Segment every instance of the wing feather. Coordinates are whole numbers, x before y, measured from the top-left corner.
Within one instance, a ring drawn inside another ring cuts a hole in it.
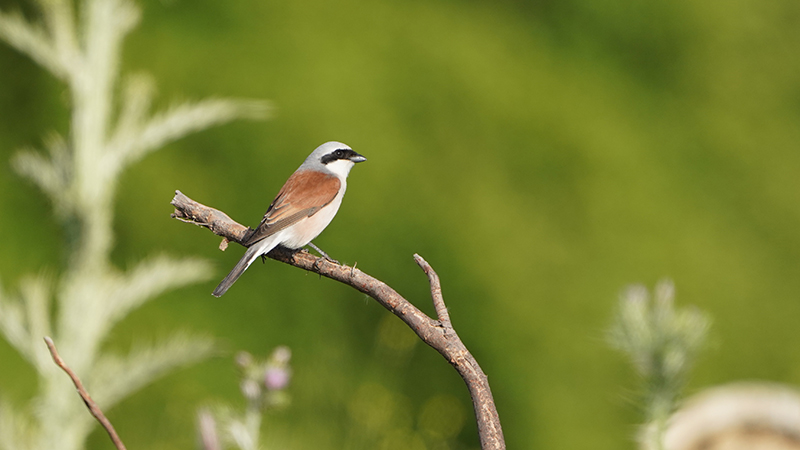
[[[341,182],[336,176],[312,170],[297,171],[289,178],[268,208],[260,224],[248,238],[244,240],[244,245],[249,246],[286,228],[316,213],[335,198],[341,186]]]

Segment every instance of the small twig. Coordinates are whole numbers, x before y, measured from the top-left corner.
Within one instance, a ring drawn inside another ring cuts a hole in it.
[[[117,450],[127,450],[124,444],[120,439],[113,426],[87,392],[79,378],[65,363],[58,353],[53,340],[49,337],[45,337],[44,340],[55,363],[66,372],[73,382],[78,392],[89,411],[107,432]]]
[[[293,252],[279,246],[267,255],[271,258],[340,282],[368,295],[398,317],[408,326],[427,344],[439,352],[458,372],[468,387],[474,408],[482,450],[504,450],[505,446],[502,429],[487,377],[453,328],[442,295],[438,275],[422,257],[415,255],[415,259],[428,276],[431,288],[431,295],[439,320],[434,320],[425,314],[385,283],[357,269],[316,257],[306,252]],[[218,235],[240,244],[250,229],[234,221],[224,213],[191,200],[178,190],[176,194],[171,203],[176,208],[172,217],[206,227]]]
[[[419,254],[414,254],[414,258],[418,265],[421,267],[428,277],[430,285],[432,300],[439,320],[444,327],[452,329],[452,325],[447,308],[444,302],[441,289],[440,281],[438,275],[426,260],[424,260]]]

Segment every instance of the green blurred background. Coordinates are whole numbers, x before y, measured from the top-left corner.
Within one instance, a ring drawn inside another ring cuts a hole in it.
[[[293,348],[292,406],[266,417],[266,448],[307,449],[475,449],[478,443],[467,391],[457,374],[435,351],[422,345],[393,315],[352,289],[273,261],[253,266],[222,300],[209,293],[243,253],[238,246],[221,253],[211,232],[169,219],[174,189],[254,226],[285,179],[314,147],[327,140],[341,140],[370,159],[352,171],[347,196],[337,218],[315,242],[337,259],[384,280],[424,310],[431,312],[427,281],[411,257],[419,252],[438,270],[455,327],[489,376],[510,449],[631,449],[640,415],[636,405],[636,379],[625,358],[608,347],[605,335],[622,288],[636,281],[652,286],[662,276],[674,279],[679,304],[695,304],[714,319],[710,342],[691,377],[689,392],[731,380],[758,379],[800,384],[800,180],[800,3],[794,0],[427,1],[243,2],[146,0],[141,24],[125,43],[124,71],[148,71],[157,80],[160,104],[215,95],[269,99],[278,106],[276,118],[266,122],[239,122],[185,138],[140,162],[122,178],[117,204],[115,261],[124,268],[150,254],[197,255],[216,262],[215,279],[178,291],[133,313],[114,333],[108,345],[121,351],[179,328],[214,335],[224,350],[219,357],[168,376],[108,412],[129,448],[193,448],[195,408],[213,400],[242,404],[231,354],[240,348],[265,357],[279,343]],[[69,120],[66,88],[26,58],[2,44],[0,54],[0,275],[5,289],[14,290],[22,274],[43,272],[56,277],[64,265],[63,235],[43,195],[13,172],[8,159],[21,146],[40,146],[47,130],[66,132]],[[34,373],[5,341],[0,341],[0,392],[20,405],[35,391]],[[96,430],[88,447],[108,449],[107,436]],[[17,0],[0,0],[0,9],[31,8]]]

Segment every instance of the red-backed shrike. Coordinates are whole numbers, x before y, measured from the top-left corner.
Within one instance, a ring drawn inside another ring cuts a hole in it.
[[[267,210],[260,224],[242,243],[248,248],[244,255],[232,270],[214,290],[213,295],[219,297],[224,294],[257,257],[266,254],[279,245],[292,249],[299,249],[311,243],[330,223],[340,207],[346,188],[346,179],[355,163],[366,161],[366,158],[354,151],[348,146],[339,142],[327,142],[314,150],[303,163],[288,179]]]

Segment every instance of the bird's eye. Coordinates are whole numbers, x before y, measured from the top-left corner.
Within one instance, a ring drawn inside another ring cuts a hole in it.
[[[339,149],[334,152],[334,154],[337,158],[341,158],[345,155],[344,154],[343,150]]]

